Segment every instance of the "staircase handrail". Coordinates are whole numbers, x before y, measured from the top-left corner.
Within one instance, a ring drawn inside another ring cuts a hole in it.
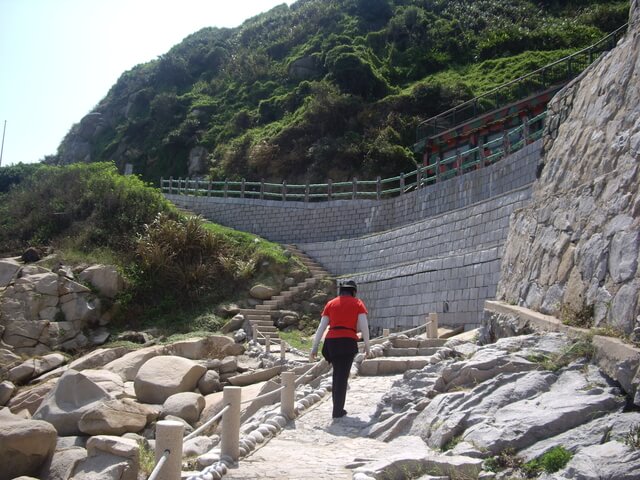
[[[570,61],[578,56],[587,52],[592,54],[594,49],[602,44],[606,43],[614,46],[622,31],[627,29],[628,23],[626,23],[593,44],[531,72],[511,81],[503,83],[489,91],[475,97],[419,123],[417,127],[416,141],[420,140],[428,135],[420,135],[420,129],[430,123],[434,123],[434,129],[437,128],[437,120],[445,117],[472,105],[476,107],[480,99],[492,96],[501,90],[539,74],[543,73],[556,65],[566,62],[570,65]],[[596,53],[603,53],[613,47],[604,49]],[[499,109],[502,105],[495,105],[493,110]],[[596,59],[590,58],[589,65]],[[569,69],[569,75],[572,79],[570,68]],[[452,128],[456,125],[451,125],[447,128]]]

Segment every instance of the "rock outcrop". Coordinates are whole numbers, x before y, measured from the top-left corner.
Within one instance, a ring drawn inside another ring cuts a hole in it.
[[[545,135],[542,174],[534,186],[533,203],[513,215],[506,245],[497,297],[502,300],[556,316],[580,318],[592,317],[596,326],[609,326],[629,335],[640,326],[640,271],[638,267],[640,248],[640,121],[640,10],[637,1],[632,1],[628,34],[617,46],[561,91],[550,103]]]
[[[0,287],[5,287],[0,296],[0,339],[17,353],[29,355],[41,355],[49,353],[53,350],[75,351],[91,345],[91,339],[107,339],[100,335],[86,337],[85,330],[96,329],[107,324],[110,319],[109,311],[96,295],[86,286],[74,280],[73,275],[69,269],[59,268],[55,271],[36,265],[24,265],[14,259],[1,259],[0,264]],[[111,298],[122,290],[124,283],[121,275],[112,266],[92,266],[79,274],[89,284],[94,286],[100,295]]]

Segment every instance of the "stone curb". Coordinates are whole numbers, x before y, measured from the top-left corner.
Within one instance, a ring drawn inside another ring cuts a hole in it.
[[[635,404],[640,406],[640,349],[625,343],[618,338],[594,335],[593,344],[595,351],[594,359],[598,366],[621,385],[625,392],[632,396]],[[564,325],[559,319],[519,306],[510,305],[499,301],[485,301],[485,311],[517,317],[521,320],[526,322],[533,328],[538,331],[560,332],[573,339],[578,339],[591,334],[591,330]]]

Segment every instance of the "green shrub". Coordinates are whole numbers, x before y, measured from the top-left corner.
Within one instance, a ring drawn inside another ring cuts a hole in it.
[[[136,176],[121,176],[114,165],[109,163],[75,164],[61,167],[40,166],[4,196],[3,214],[0,221],[0,250],[7,251],[24,248],[29,245],[49,245],[66,238],[73,239],[78,249],[85,252],[100,247],[107,247],[125,254],[133,249],[136,234],[160,212],[169,212],[173,209],[157,190],[150,188]]]
[[[573,454],[562,446],[556,446],[548,451],[538,458],[524,464],[522,468],[529,477],[538,476],[541,472],[554,473],[564,468],[571,459]]]
[[[629,446],[634,450],[640,450],[640,424],[635,424],[629,427],[629,431],[624,439],[624,443]]]

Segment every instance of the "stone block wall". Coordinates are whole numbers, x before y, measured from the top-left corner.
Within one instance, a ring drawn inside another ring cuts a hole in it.
[[[234,198],[200,197],[173,194],[164,196],[176,205],[190,210],[214,222],[240,230],[251,232],[273,241],[284,243],[304,243],[357,237],[391,229],[473,204],[530,184],[534,178],[542,141],[537,141],[491,166],[414,191],[401,196],[383,200],[335,200],[327,202],[301,202]]]
[[[495,298],[504,243],[507,235],[511,212],[528,205],[532,189],[527,186],[475,204],[381,233],[351,239],[298,244],[304,251],[336,275],[347,275],[359,284],[359,297],[364,299],[370,311],[370,323],[374,331],[386,328],[398,330],[419,325],[430,312],[438,312],[441,324],[475,326],[481,323],[484,300]]]
[[[640,340],[640,145],[640,6],[633,0],[628,31],[618,45],[557,94],[549,105],[540,180],[534,186],[531,204],[514,216],[506,245],[497,297],[506,302],[565,319],[591,317],[595,326],[608,327]]]
[[[312,203],[265,200],[167,195],[168,199],[215,222],[262,236],[273,241],[298,244],[334,275],[347,275],[359,282],[361,296],[369,306],[372,331],[376,332],[383,328],[400,329],[421,324],[428,313],[439,312],[441,324],[475,326],[480,325],[484,300],[495,298],[503,247],[511,213],[529,203],[542,143],[538,141],[493,165],[388,200],[342,200]]]

